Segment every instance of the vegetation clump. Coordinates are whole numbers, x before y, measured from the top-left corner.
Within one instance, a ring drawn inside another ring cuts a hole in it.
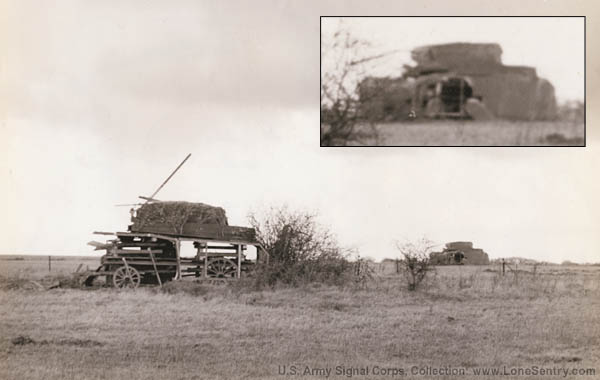
[[[340,246],[332,233],[324,227],[317,223],[315,214],[301,211],[291,211],[286,207],[272,208],[262,215],[252,213],[248,216],[250,223],[257,233],[257,239],[270,255],[269,264],[257,269],[251,279],[253,288],[271,287],[278,285],[297,286],[315,282],[331,284],[342,284],[348,282],[353,276],[354,265],[348,259],[350,251]]]
[[[431,261],[431,252],[435,246],[432,242],[425,238],[413,243],[414,242],[396,243],[397,248],[403,257],[401,268],[401,273],[403,274],[408,286],[408,290],[412,291],[416,290],[426,277],[434,268]]]

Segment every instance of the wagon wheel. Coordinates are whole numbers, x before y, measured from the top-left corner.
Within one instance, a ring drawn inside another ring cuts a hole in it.
[[[113,285],[117,288],[137,288],[141,281],[141,277],[139,272],[134,268],[130,266],[121,266],[114,272],[113,276]]]
[[[213,278],[232,278],[236,276],[237,272],[237,265],[232,261],[228,259],[222,258],[214,258],[209,261],[207,267],[207,276]]]

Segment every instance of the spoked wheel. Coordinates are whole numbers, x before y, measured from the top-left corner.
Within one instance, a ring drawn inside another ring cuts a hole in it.
[[[141,277],[139,272],[134,268],[130,266],[121,266],[114,272],[113,276],[113,285],[117,288],[137,288],[141,281]]]
[[[237,273],[237,265],[232,261],[228,259],[222,258],[214,258],[209,261],[207,267],[207,276],[213,278],[235,278]]]

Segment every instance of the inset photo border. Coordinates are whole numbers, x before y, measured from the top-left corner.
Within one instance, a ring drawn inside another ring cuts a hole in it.
[[[586,147],[586,20],[584,16],[320,16],[320,147],[342,146],[467,147],[517,146]]]

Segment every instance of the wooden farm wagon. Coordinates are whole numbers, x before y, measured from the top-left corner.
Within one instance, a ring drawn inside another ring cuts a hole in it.
[[[199,203],[179,202],[152,202],[144,205],[132,214],[132,224],[127,232],[94,232],[97,234],[114,236],[105,243],[93,241],[87,244],[94,246],[96,250],[105,250],[106,254],[101,257],[101,266],[87,278],[86,284],[91,285],[96,277],[105,276],[107,285],[119,288],[136,287],[143,283],[148,284],[158,284],[191,276],[199,278],[222,279],[235,279],[247,274],[258,264],[268,263],[268,254],[256,239],[254,229],[227,225],[224,209]],[[196,254],[192,257],[182,257],[181,245],[186,242],[192,242]],[[257,257],[253,260],[248,259],[246,254],[249,246],[255,246]]]
[[[258,264],[268,263],[268,253],[257,240],[255,230],[251,228],[233,226],[229,226],[224,209],[201,203],[174,201],[161,201],[153,198],[165,185],[190,157],[190,152],[150,197],[139,196],[145,203],[128,204],[116,206],[136,206],[130,210],[132,224],[128,228],[128,232],[95,232],[95,234],[114,236],[105,243],[94,241],[87,243],[97,250],[105,250],[106,254],[101,257],[101,266],[94,272],[90,273],[84,281],[86,285],[91,285],[95,278],[105,276],[107,285],[119,288],[136,287],[143,283],[162,285],[165,281],[178,280],[190,276],[217,279],[230,279],[239,278],[248,273]],[[181,245],[186,242],[192,242],[196,255],[183,257]],[[246,254],[248,246],[254,246],[256,250],[255,260],[248,259]]]

